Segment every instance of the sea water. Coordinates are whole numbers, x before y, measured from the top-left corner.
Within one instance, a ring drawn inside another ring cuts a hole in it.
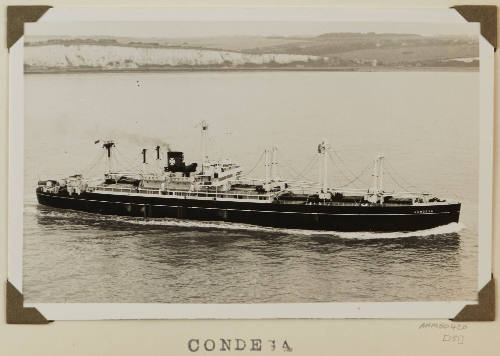
[[[116,73],[38,74],[25,76],[25,144],[23,293],[27,302],[126,302],[215,303],[366,301],[427,301],[475,299],[477,290],[478,72],[372,72],[187,72],[183,73]],[[38,205],[34,192],[37,180],[80,173],[99,178],[107,167],[101,144],[106,139],[116,140],[113,168],[157,170],[166,162],[156,161],[153,149],[159,143],[164,158],[166,145],[184,152],[187,163],[200,160],[200,125],[201,120],[209,122],[208,155],[214,159],[231,158],[256,177],[264,175],[263,163],[258,162],[264,147],[278,145],[278,176],[316,182],[318,178],[317,145],[325,137],[331,145],[328,172],[330,186],[343,186],[359,173],[364,172],[351,186],[366,189],[372,182],[370,166],[378,153],[383,153],[386,161],[385,190],[423,190],[462,201],[460,223],[417,232],[373,233],[341,233],[324,231],[284,230],[220,222],[199,222],[176,219],[147,219],[106,216],[60,210]],[[149,149],[147,166],[141,165],[141,149]]]

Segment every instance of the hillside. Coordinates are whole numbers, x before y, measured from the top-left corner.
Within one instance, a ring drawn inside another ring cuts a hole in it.
[[[250,65],[256,66],[287,65],[295,63],[301,63],[322,60],[316,56],[281,54],[253,54],[215,50],[183,48],[159,48],[141,47],[89,45],[65,45],[29,46],[25,48],[25,68],[30,69],[42,68],[66,70],[91,68],[105,70],[135,69],[157,67],[171,68],[180,67],[234,67]]]
[[[462,36],[430,36],[391,34],[357,33],[330,33],[317,36],[268,37],[264,36],[229,36],[194,38],[138,38],[116,37],[28,37],[25,42],[25,72],[76,71],[139,70],[220,69],[227,69],[291,69],[295,70],[324,69],[372,70],[376,67],[383,70],[439,67],[448,70],[477,70],[479,53],[477,38]]]

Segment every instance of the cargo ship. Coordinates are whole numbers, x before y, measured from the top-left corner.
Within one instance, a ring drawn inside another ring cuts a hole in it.
[[[231,222],[278,228],[335,231],[370,231],[377,232],[412,231],[432,228],[459,221],[461,202],[437,197],[427,192],[387,191],[383,190],[384,156],[379,154],[373,162],[373,185],[364,189],[351,189],[328,186],[327,158],[330,147],[325,139],[319,144],[316,151],[319,169],[318,182],[310,183],[279,178],[277,172],[276,146],[264,150],[265,177],[253,180],[244,174],[240,166],[229,160],[214,161],[209,159],[206,150],[208,123],[201,122],[202,145],[201,163],[186,164],[183,152],[168,149],[161,172],[150,172],[143,170],[132,172],[123,172],[112,168],[113,153],[116,146],[114,141],[103,141],[102,146],[109,165],[102,178],[96,181],[78,174],[61,179],[39,180],[36,193],[39,204],[60,209],[68,209],[98,214],[138,217],[146,219],[160,219],[165,218]],[[156,146],[156,161],[163,163],[160,146]],[[147,163],[147,149],[142,149],[143,165]]]

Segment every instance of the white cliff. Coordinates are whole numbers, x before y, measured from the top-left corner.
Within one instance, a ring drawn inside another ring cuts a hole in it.
[[[281,64],[286,64],[294,62],[305,62],[309,60],[317,60],[322,57],[303,55],[275,54],[252,54],[219,50],[183,48],[158,48],[103,45],[45,45],[43,46],[28,46],[24,47],[25,65],[36,67],[64,68],[85,67],[108,69],[118,69],[137,68],[143,66],[188,66],[229,65],[235,66],[248,64],[261,65],[274,63]]]

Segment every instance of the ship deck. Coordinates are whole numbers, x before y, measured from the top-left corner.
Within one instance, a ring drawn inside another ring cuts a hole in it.
[[[89,188],[89,191],[97,193],[136,196],[153,196],[165,198],[207,200],[233,201],[242,202],[267,203],[285,204],[308,205],[339,206],[364,206],[371,205],[392,207],[405,206],[423,206],[442,205],[447,203],[441,202],[411,203],[392,203],[374,204],[358,201],[335,201],[319,200],[314,202],[305,200],[282,200],[277,199],[279,192],[250,192],[239,190],[233,190],[222,192],[210,192],[152,189],[138,188],[122,185],[117,185],[109,186],[100,185]]]

